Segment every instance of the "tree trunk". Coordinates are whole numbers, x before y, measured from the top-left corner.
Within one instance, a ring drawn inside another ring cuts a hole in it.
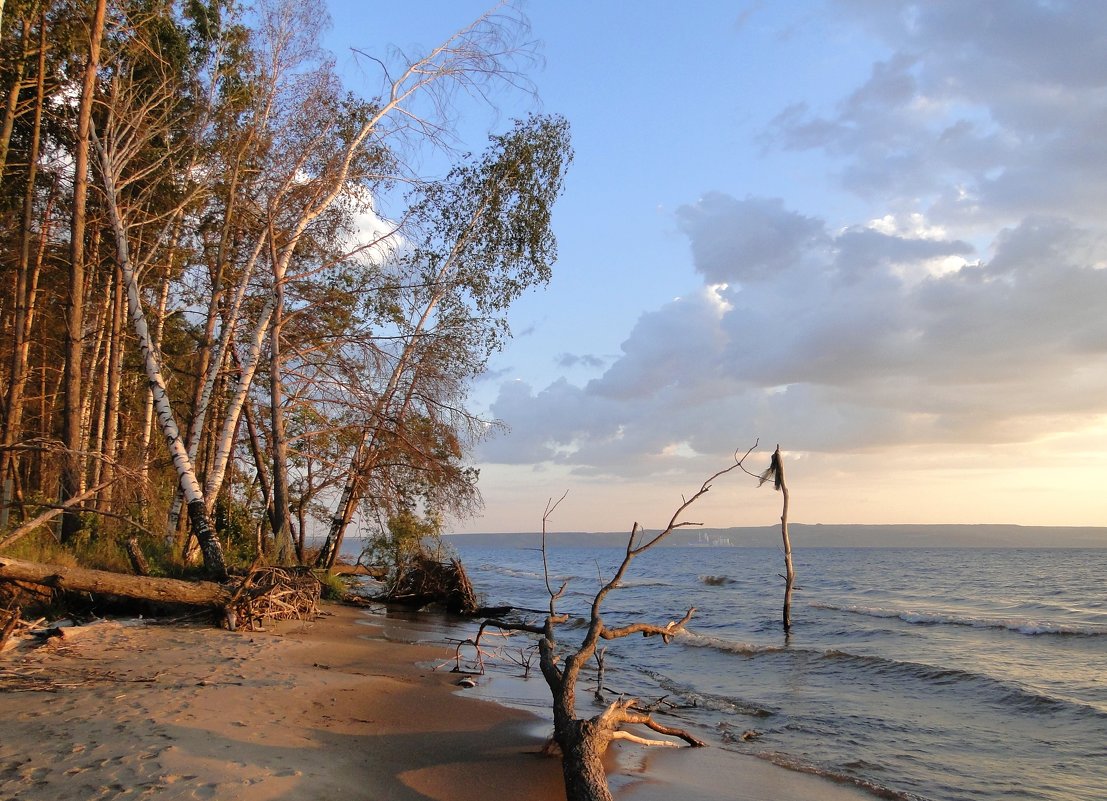
[[[275,304],[275,298],[271,296],[261,313],[256,327],[251,338],[245,360],[238,359],[239,375],[235,390],[229,402],[220,435],[216,443],[215,456],[205,484],[204,492],[210,503],[214,502],[220,491],[235,441],[235,436],[254,376],[260,361],[263,342]]]
[[[78,109],[77,135],[74,150],[74,184],[70,244],[70,270],[65,315],[65,338],[63,443],[69,452],[63,464],[61,484],[63,501],[80,493],[83,476],[81,409],[82,405],[82,373],[85,273],[84,266],[84,243],[89,164],[88,160],[90,124],[107,0],[96,0],[89,32],[89,53],[84,73]],[[81,528],[80,516],[68,512],[63,518],[61,536],[63,542],[72,538]]]
[[[105,571],[31,562],[0,556],[0,580],[29,582],[64,590],[115,595],[158,602],[217,607],[225,606],[232,598],[232,592],[224,585],[211,582],[193,582],[174,579],[134,576]]]
[[[602,730],[594,720],[568,719],[558,726],[557,740],[562,750],[562,765],[567,801],[612,801],[613,797],[609,789],[602,758],[611,739],[610,732]]]
[[[790,614],[792,595],[795,582],[795,572],[793,564],[788,525],[788,517],[789,497],[782,460],[778,446],[773,456],[773,461],[776,467],[776,485],[782,493],[782,503],[781,526],[786,568],[786,585],[782,615],[782,623],[786,632],[790,630],[791,624],[791,618]]]
[[[123,328],[123,309],[126,302],[123,292],[123,283],[121,270],[116,266],[113,283],[114,295],[111,327],[110,348],[107,359],[107,379],[105,387],[106,398],[101,476],[104,482],[110,485],[114,479],[119,453],[119,438],[122,373],[122,355],[125,343],[125,334]],[[107,512],[111,507],[111,491],[110,487],[100,500],[99,508]]]
[[[151,460],[152,456],[150,447],[154,416],[153,394],[148,391],[145,397],[144,412],[141,435],[140,450],[141,463],[139,469],[139,475],[144,495],[148,493],[147,485]],[[154,343],[160,348],[163,336],[170,283],[170,273],[171,265],[167,263],[163,277],[163,281],[159,292],[154,337]]]
[[[281,335],[283,318],[284,276],[282,269],[274,277],[274,291],[276,302],[272,317],[270,335],[270,391],[272,488],[271,523],[274,539],[274,558],[277,564],[287,564],[291,562],[293,554],[290,520],[290,495],[288,475],[288,445],[283,406],[282,386]]]
[[[30,31],[30,20],[28,16],[22,23],[21,50],[21,55],[15,67],[12,83],[6,103],[3,122],[0,128],[0,177],[4,173],[6,166],[11,137],[14,129],[14,122],[17,115],[19,95],[23,85],[23,78],[30,53],[28,40]]]
[[[41,260],[36,261],[32,272],[31,258],[32,224],[34,208],[34,196],[41,139],[41,126],[44,96],[45,70],[45,36],[46,24],[44,15],[40,22],[38,70],[36,82],[36,101],[28,166],[27,184],[24,195],[20,254],[15,283],[12,355],[3,436],[3,449],[0,453],[0,507],[6,524],[8,507],[11,501],[11,488],[19,465],[12,454],[12,446],[21,438],[25,387],[27,381],[29,348],[39,271]]]
[[[141,302],[140,293],[129,255],[129,247],[117,200],[111,159],[101,145],[97,142],[101,162],[106,204],[116,243],[117,259],[127,293],[128,308],[152,395],[157,419],[178,476],[179,484],[186,502],[193,531],[200,545],[208,573],[218,581],[227,579],[227,570],[221,544],[212,527],[204,501],[204,496],[181,436],[169,398],[157,348],[152,340]]]

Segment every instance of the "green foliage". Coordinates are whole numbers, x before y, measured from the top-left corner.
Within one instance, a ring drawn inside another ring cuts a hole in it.
[[[422,557],[439,558],[445,546],[441,540],[442,526],[441,518],[434,514],[421,516],[410,510],[404,509],[388,520],[386,528],[368,540],[360,561],[369,565],[383,567],[388,570],[386,582],[389,586],[395,585],[414,561]]]
[[[228,566],[246,567],[257,557],[256,538],[256,527],[261,511],[250,507],[234,498],[221,496],[215,505],[213,512],[213,524],[224,548]]]
[[[231,564],[246,565],[256,556],[258,524],[265,521],[264,487],[287,473],[291,516],[329,521],[347,475],[359,482],[349,507],[388,522],[373,547],[396,572],[413,555],[438,547],[442,518],[421,509],[462,517],[480,506],[476,470],[466,463],[472,448],[494,425],[470,411],[469,387],[508,332],[506,309],[522,292],[549,280],[556,251],[550,216],[572,156],[565,119],[533,115],[491,138],[486,153],[461,162],[440,181],[417,175],[421,146],[448,135],[449,114],[436,117],[453,90],[485,83],[511,66],[511,8],[506,7],[421,65],[410,102],[377,120],[390,98],[350,94],[319,44],[326,14],[320,0],[276,0],[249,7],[227,0],[123,0],[110,3],[93,93],[92,125],[109,167],[93,155],[85,241],[80,457],[86,487],[111,479],[111,489],[86,505],[85,533],[64,550],[45,533],[23,540],[24,558],[129,570],[123,543],[137,531],[151,569],[168,575],[189,570],[164,530],[180,477],[165,447],[202,415],[197,400],[207,362],[218,370],[192,467],[202,483],[210,475],[225,424],[234,437],[213,523]],[[79,140],[75,94],[89,61],[89,4],[8,0],[0,33],[0,95],[15,101],[0,166],[0,401],[1,466],[29,507],[57,501],[58,476],[69,457],[52,446],[74,406],[63,391],[71,226],[75,206],[69,172]],[[114,313],[116,262],[125,250],[137,277],[137,291],[156,345],[152,360],[167,385],[173,420],[161,432],[147,424],[148,377],[128,312]],[[263,342],[253,383],[243,382],[243,364],[277,285],[284,296],[280,359],[269,361]],[[389,247],[359,252],[352,242],[369,212],[404,227]],[[279,381],[291,455],[274,457],[274,412],[265,393]],[[117,250],[104,174],[110,175],[126,246]],[[239,380],[248,390],[249,422],[228,410]],[[30,183],[31,142],[41,137],[35,182]],[[25,353],[14,342],[19,319],[28,320]],[[38,53],[44,54],[42,103],[37,96]],[[288,255],[288,273],[277,279],[273,264]],[[216,355],[222,333],[230,332],[230,351]],[[406,200],[393,188],[419,186]],[[230,305],[241,287],[242,306]],[[40,31],[50,46],[37,48]]]
[[[321,597],[325,600],[340,601],[345,598],[349,590],[346,580],[341,576],[325,571],[316,571],[315,575],[319,579],[321,586]]]

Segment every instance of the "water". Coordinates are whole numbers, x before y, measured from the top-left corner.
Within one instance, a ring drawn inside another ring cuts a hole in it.
[[[635,637],[608,643],[606,687],[650,700],[662,697],[680,706],[665,718],[696,733],[714,746],[856,785],[884,798],[935,801],[1103,801],[1107,789],[1107,550],[800,549],[795,556],[798,581],[791,636],[785,637],[780,622],[782,556],[775,549],[686,547],[652,550],[636,560],[624,586],[609,596],[604,615],[609,626],[641,619],[660,624],[680,617],[689,605],[698,609],[686,633],[665,646],[659,639]],[[531,550],[461,548],[462,559],[485,602],[541,611],[547,603],[540,553]],[[548,553],[555,582],[570,581],[558,608],[574,618],[560,630],[563,643],[577,643],[600,577],[609,578],[623,553],[614,549],[563,549]],[[525,640],[512,639],[498,670],[520,674]],[[532,677],[522,705],[549,704],[534,656]],[[582,698],[590,697],[595,678],[585,677]],[[578,712],[594,714],[583,700]]]

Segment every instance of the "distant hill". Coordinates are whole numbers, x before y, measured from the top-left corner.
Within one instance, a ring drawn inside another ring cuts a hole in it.
[[[1075,548],[1107,548],[1107,527],[1059,527],[992,524],[970,525],[966,524],[934,525],[910,524],[883,525],[791,524],[790,535],[794,547],[968,547],[1031,548],[1052,547]],[[666,541],[664,547],[691,546],[776,547],[780,542],[779,525],[717,529],[684,529],[674,532]],[[540,543],[539,533],[468,533],[448,535],[449,541],[463,547],[508,548],[537,548]],[[626,545],[627,532],[558,532],[547,535],[549,547],[621,547]]]

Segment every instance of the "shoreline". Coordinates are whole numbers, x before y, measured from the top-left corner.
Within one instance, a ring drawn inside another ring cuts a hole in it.
[[[264,632],[231,633],[212,627],[104,622],[74,630],[33,650],[23,644],[0,657],[0,800],[49,801],[63,796],[90,799],[366,799],[404,801],[484,801],[496,797],[564,801],[560,762],[538,754],[551,728],[541,717],[498,703],[486,693],[471,698],[456,689],[457,674],[429,668],[451,657],[447,646],[389,641],[389,620],[355,608],[327,604],[324,616],[311,623],[283,622]],[[615,744],[611,785],[618,799],[656,801],[679,796],[690,801],[726,798],[790,801],[818,797],[827,801],[862,801],[868,794],[720,749],[651,749]]]

